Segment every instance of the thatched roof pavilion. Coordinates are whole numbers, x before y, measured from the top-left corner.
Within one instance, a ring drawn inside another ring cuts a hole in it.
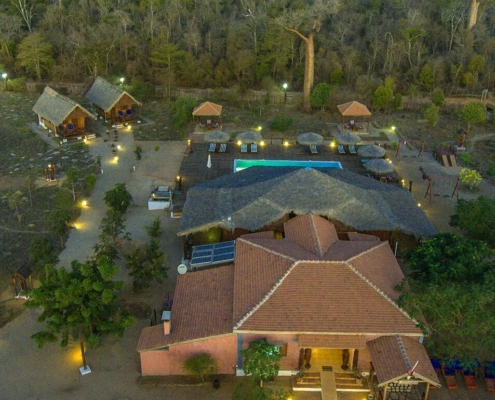
[[[220,125],[221,124],[222,118],[221,113],[222,115],[222,106],[208,101],[202,103],[194,109],[192,113],[193,117],[218,117],[219,121]]]
[[[74,137],[82,137],[88,132],[92,132],[93,126],[90,121],[97,118],[89,111],[76,102],[69,98],[60,94],[51,88],[46,86],[43,92],[33,107],[33,111],[38,115],[40,125],[44,126],[63,138]]]
[[[192,188],[188,192],[181,218],[178,235],[184,235],[217,227],[233,232],[237,229],[254,232],[261,229],[291,214],[313,214],[323,216],[340,225],[361,232],[394,231],[418,237],[435,235],[436,230],[417,203],[410,192],[397,186],[384,184],[377,181],[345,170],[328,168],[320,170],[308,168],[282,167],[251,167],[233,174],[209,181]]]
[[[363,104],[356,101],[353,101],[346,103],[337,106],[338,110],[342,117],[342,129],[344,129],[344,122],[345,118],[358,117],[362,118],[367,117],[368,119],[368,133],[369,131],[369,117],[371,116],[371,112],[369,110],[366,105]]]
[[[132,115],[132,105],[143,105],[131,95],[119,86],[110,83],[101,77],[97,77],[90,89],[86,94],[86,98],[94,105],[98,114],[106,120],[110,119],[112,123],[119,122],[124,122],[122,116],[119,111],[124,114],[124,118],[130,119],[131,115],[133,120],[140,118],[136,110]]]

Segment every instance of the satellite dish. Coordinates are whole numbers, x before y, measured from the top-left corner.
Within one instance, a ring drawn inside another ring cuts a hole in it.
[[[187,266],[184,264],[180,264],[177,269],[179,274],[183,275],[184,274],[187,272]]]

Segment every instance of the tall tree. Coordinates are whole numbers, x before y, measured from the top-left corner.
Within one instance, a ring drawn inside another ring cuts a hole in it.
[[[304,108],[308,113],[311,109],[310,96],[314,81],[314,42],[315,34],[320,30],[323,20],[329,15],[337,11],[339,4],[339,0],[316,0],[310,5],[298,2],[291,4],[291,7],[284,9],[283,13],[275,19],[276,23],[288,31],[297,35],[303,40],[305,47],[305,64],[303,94],[303,104]]]
[[[470,30],[476,25],[477,21],[478,11],[480,4],[484,2],[486,0],[469,0],[469,13],[467,25],[467,29]]]
[[[91,260],[84,264],[74,260],[69,271],[64,268],[56,268],[52,265],[46,265],[45,274],[40,277],[41,286],[30,291],[30,300],[24,304],[29,308],[41,307],[43,310],[37,321],[45,323],[44,329],[31,336],[40,348],[49,342],[55,342],[59,339],[61,347],[66,347],[71,339],[79,341],[84,368],[86,369],[85,344],[89,344],[90,349],[98,346],[103,336],[111,334],[121,337],[127,327],[131,326],[133,321],[128,312],[120,309],[117,302],[116,291],[123,288],[125,282],[112,280],[119,271],[119,267],[110,263],[106,257],[101,257],[97,260]]]
[[[113,188],[107,191],[104,196],[104,200],[106,205],[113,210],[118,213],[122,215],[126,212],[128,208],[132,203],[133,199],[131,194],[127,191],[125,183],[116,183]]]
[[[277,376],[280,368],[279,362],[281,358],[278,347],[268,343],[266,339],[262,339],[250,342],[248,348],[241,351],[244,358],[243,370],[247,375],[251,375],[252,379],[262,387],[264,382],[268,382],[270,378]]]
[[[495,244],[495,237],[493,234],[493,228],[495,225],[495,199],[490,198],[483,196],[481,196],[476,199],[471,200],[459,199],[455,207],[455,214],[450,217],[450,225],[454,227],[458,227],[466,231],[470,237],[479,240],[485,241],[494,248]]]
[[[25,38],[19,45],[19,51],[17,56],[17,60],[21,66],[22,66],[29,72],[34,73],[37,79],[41,80],[43,70],[47,70],[54,64],[54,60],[52,57],[52,46],[46,42],[42,34],[40,33],[33,33]]]
[[[35,1],[33,0],[11,0],[11,4],[18,10],[22,17],[30,33],[32,32],[32,21],[34,13]]]

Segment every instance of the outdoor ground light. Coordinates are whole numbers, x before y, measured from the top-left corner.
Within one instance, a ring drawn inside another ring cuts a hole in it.
[[[120,150],[121,150],[121,146],[119,145],[117,145],[117,149]]]
[[[418,207],[421,207],[421,203],[418,203]]]
[[[87,200],[83,200],[82,202],[81,200],[81,204],[83,207],[87,207],[88,203],[87,204]]]
[[[120,78],[119,79],[120,83],[123,84],[125,80],[125,79],[126,78],[122,77]]]
[[[394,126],[392,126],[391,129],[393,131],[395,131],[396,127]]]
[[[286,148],[289,144],[289,142],[288,141],[284,141],[283,143],[285,147],[286,145]]]
[[[191,144],[191,139],[188,139],[187,141],[187,145],[190,146]]]
[[[264,146],[265,144],[264,140],[263,142],[262,140],[259,144],[261,145],[259,146]]]
[[[336,145],[334,141],[333,141],[331,142],[330,143],[330,147],[334,148],[335,146]]]
[[[242,141],[240,140],[238,141],[237,142],[238,145],[242,145]]]
[[[262,125],[258,126],[258,131],[261,131],[262,130],[262,126],[260,126]]]
[[[114,159],[115,162],[117,162],[119,158],[116,154],[113,159]]]
[[[131,130],[131,125],[128,125],[127,128],[129,130]]]

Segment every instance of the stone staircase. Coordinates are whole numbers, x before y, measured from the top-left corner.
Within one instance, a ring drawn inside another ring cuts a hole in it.
[[[335,375],[336,388],[338,392],[369,392],[369,389],[367,383],[364,379],[357,380],[353,373],[349,372],[336,372]]]

